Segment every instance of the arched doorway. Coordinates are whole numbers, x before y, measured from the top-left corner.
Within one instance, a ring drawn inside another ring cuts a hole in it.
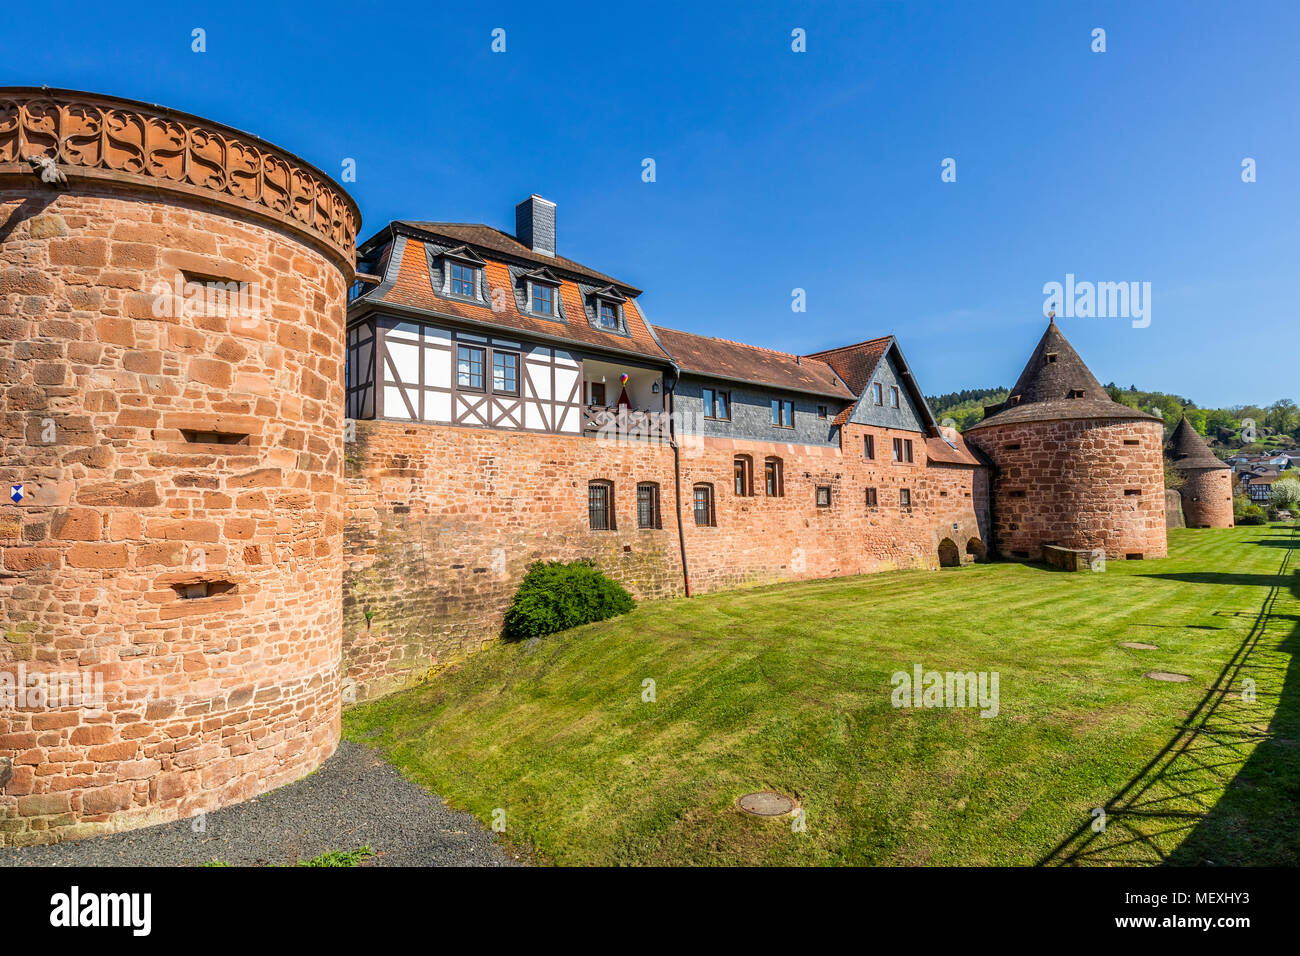
[[[941,567],[955,567],[960,565],[960,558],[957,546],[950,538],[944,538],[940,543],[938,547],[938,554]]]
[[[975,562],[982,562],[986,560],[986,548],[978,538],[973,537],[966,543],[966,553],[971,556]]]

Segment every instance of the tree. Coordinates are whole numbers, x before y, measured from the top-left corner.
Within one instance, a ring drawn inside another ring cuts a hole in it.
[[[1300,510],[1300,476],[1288,474],[1280,477],[1273,482],[1270,491],[1270,506],[1276,509],[1289,511],[1295,513]]]
[[[1281,399],[1269,406],[1264,418],[1264,424],[1275,432],[1289,434],[1295,432],[1300,425],[1300,411],[1295,402],[1289,399]]]

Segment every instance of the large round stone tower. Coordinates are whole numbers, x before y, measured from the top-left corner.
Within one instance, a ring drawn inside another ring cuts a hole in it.
[[[988,409],[984,419],[964,432],[968,441],[982,450],[994,463],[993,525],[995,546],[1004,557],[1041,559],[1044,545],[1104,550],[1109,559],[1165,557],[1163,423],[1158,417],[1112,401],[1052,320],[1005,403]]]
[[[308,773],[334,751],[339,736],[341,643],[343,328],[359,216],[355,204],[328,176],[292,155],[238,130],[160,107],[82,92],[0,87],[0,392],[3,396],[0,529],[0,846],[49,842],[188,816],[248,798]]]
[[[1225,528],[1234,526],[1231,468],[1214,455],[1205,441],[1184,415],[1171,437],[1168,447],[1168,454],[1174,469],[1183,477],[1184,483],[1180,490],[1185,524],[1191,528]]]

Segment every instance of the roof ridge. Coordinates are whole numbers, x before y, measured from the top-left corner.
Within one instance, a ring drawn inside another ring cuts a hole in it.
[[[753,349],[788,358],[797,359],[813,356],[796,353],[788,352],[767,347],[725,338],[720,336],[711,336],[685,330],[677,329],[655,324],[655,329],[693,336],[698,338],[721,342],[745,348]]]
[[[874,344],[895,338],[896,337],[892,334],[877,337],[856,343],[810,353],[803,353],[805,357],[815,357],[835,352],[839,352]]]

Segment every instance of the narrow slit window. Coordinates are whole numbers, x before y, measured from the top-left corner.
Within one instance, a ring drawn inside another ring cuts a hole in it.
[[[250,435],[246,433],[238,433],[189,429],[180,429],[182,436],[186,442],[193,443],[226,445],[250,445]]]

